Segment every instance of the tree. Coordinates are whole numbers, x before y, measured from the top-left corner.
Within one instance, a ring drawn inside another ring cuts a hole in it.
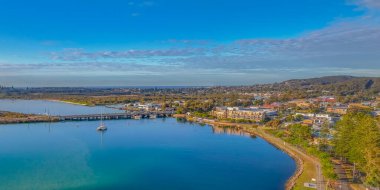
[[[356,113],[347,114],[337,125],[337,133],[334,140],[335,148],[335,152],[339,155],[348,159],[350,162],[355,164],[359,170],[366,174],[364,180],[365,183],[372,186],[380,186],[380,129],[379,125],[375,119],[368,114],[358,112]]]
[[[264,103],[265,102],[261,99],[257,100],[256,99],[253,103],[254,106],[262,106]]]
[[[289,127],[290,135],[290,141],[294,144],[300,145],[307,146],[309,142],[312,138],[311,132],[311,128],[307,126],[299,124],[294,124]]]
[[[328,122],[324,122],[321,127],[320,134],[320,143],[319,141],[320,146],[319,148],[324,151],[327,150],[328,144],[328,140],[330,132],[329,127],[329,126]]]
[[[281,120],[277,119],[274,119],[272,120],[268,122],[267,121],[267,126],[271,127],[272,128],[278,128],[281,123]]]
[[[298,114],[294,116],[294,120],[297,121],[301,121],[305,118],[301,115]]]

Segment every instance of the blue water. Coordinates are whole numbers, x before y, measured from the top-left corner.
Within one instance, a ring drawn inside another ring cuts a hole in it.
[[[67,115],[86,114],[90,114],[111,113],[117,113],[124,112],[121,110],[114,109],[101,106],[91,107],[57,102],[42,100],[20,100],[0,99],[0,111],[8,111],[24,113],[29,114],[45,114],[47,113],[51,115],[62,115],[60,116]]]
[[[153,189],[162,190],[236,190],[283,189],[285,183],[295,170],[295,162],[287,155],[260,138],[253,138],[237,131],[227,129],[213,128],[209,126],[180,122],[171,118],[166,119],[120,120],[106,121],[109,130],[103,134],[95,130],[99,123],[95,121],[25,124],[0,125],[0,190],[7,190],[45,190],[57,189],[70,190],[104,190],[108,189],[149,190]]]

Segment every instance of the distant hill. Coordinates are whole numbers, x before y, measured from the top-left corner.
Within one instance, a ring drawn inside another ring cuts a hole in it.
[[[317,78],[301,79],[296,79],[288,80],[283,82],[284,84],[303,85],[323,85],[332,84],[349,81],[352,80],[362,78],[362,77],[344,76],[326,76],[324,77]]]
[[[0,98],[55,98],[65,96],[102,96],[113,95],[117,96],[130,95],[147,95],[147,96],[167,94],[173,95],[174,94],[183,96],[186,95],[202,95],[210,93],[216,94],[235,93],[270,92],[274,92],[279,99],[283,101],[300,98],[308,98],[317,97],[323,95],[334,95],[340,98],[345,97],[347,101],[371,100],[376,96],[380,95],[380,77],[365,77],[343,76],[324,76],[326,77],[303,79],[294,79],[281,82],[266,84],[259,84],[248,86],[226,86],[204,87],[159,88],[153,87],[149,88],[131,87],[124,87],[89,88],[75,87],[71,88],[67,87],[31,88],[0,87]]]
[[[365,77],[343,76],[328,76],[324,77],[305,79],[295,79],[289,80],[279,83],[272,85],[275,89],[282,90],[280,89],[287,90],[298,90],[303,89],[319,91],[328,91],[337,93],[342,95],[346,95],[355,94],[359,92],[368,93],[380,93],[380,77]]]

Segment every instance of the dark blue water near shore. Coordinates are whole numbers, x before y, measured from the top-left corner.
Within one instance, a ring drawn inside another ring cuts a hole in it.
[[[283,189],[285,183],[295,170],[295,162],[287,155],[260,138],[254,138],[232,129],[213,128],[209,126],[179,122],[172,118],[151,120],[125,120],[105,121],[109,129],[104,135],[95,130],[99,123],[94,121],[56,123],[48,124],[22,124],[0,125],[0,189],[4,190],[59,189],[98,190],[113,189],[149,190],[153,189],[172,190],[205,190],[215,189],[222,190]]]

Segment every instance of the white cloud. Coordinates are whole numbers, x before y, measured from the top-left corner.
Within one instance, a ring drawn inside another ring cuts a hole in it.
[[[82,49],[67,49],[61,52],[55,52],[51,54],[53,60],[62,64],[70,64],[92,67],[95,71],[102,67],[112,70],[125,70],[134,71],[138,68],[142,70],[165,73],[174,71],[191,71],[196,69],[210,72],[239,73],[280,72],[289,71],[301,73],[314,73],[318,70],[322,70],[327,73],[340,73],[344,67],[346,74],[358,74],[371,69],[377,72],[380,68],[380,23],[377,17],[361,17],[353,19],[336,22],[325,28],[304,34],[296,38],[278,39],[244,39],[224,44],[210,43],[192,45],[189,41],[173,41],[176,43],[185,44],[185,47],[176,47],[164,49],[147,49],[115,51],[105,51],[89,52]],[[368,72],[368,75],[373,75],[373,72]],[[169,46],[174,42],[168,41]],[[332,68],[327,70],[324,68]]]
[[[378,0],[351,0],[350,2],[359,6],[364,7],[368,9],[380,9],[380,1]]]

